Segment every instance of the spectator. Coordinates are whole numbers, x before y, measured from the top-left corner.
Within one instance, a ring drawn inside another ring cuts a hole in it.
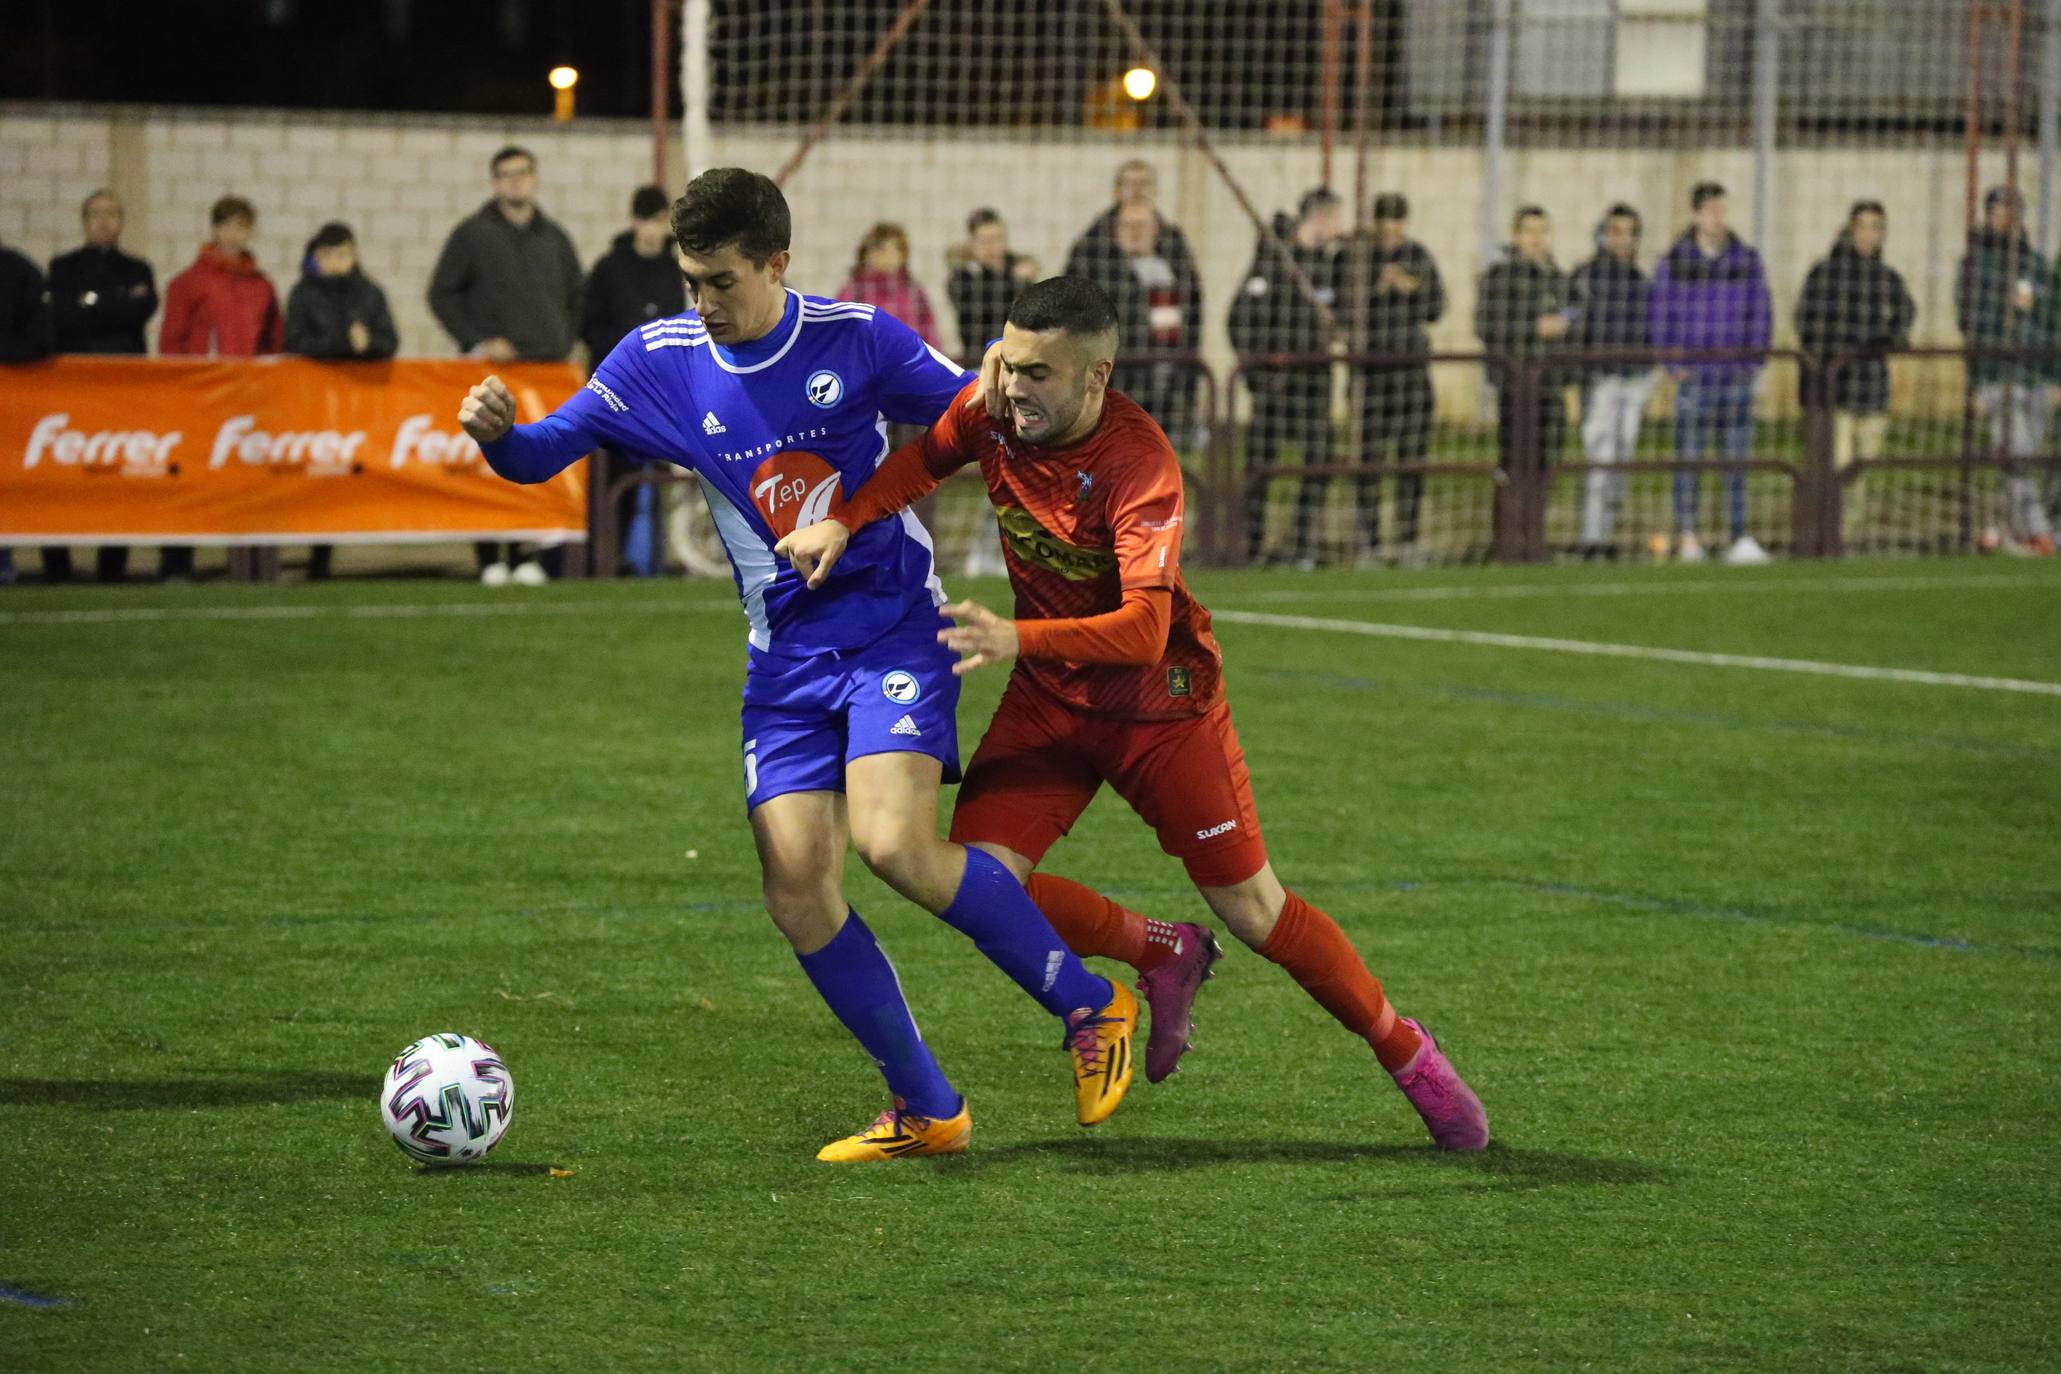
[[[1038,279],[1039,268],[1035,260],[1010,250],[1007,226],[995,210],[982,207],[969,217],[965,260],[954,269],[948,283],[948,294],[955,312],[962,354],[971,360],[988,342],[1000,337],[1008,309],[1022,288]]]
[[[1134,159],[1119,167],[1115,183],[1116,203],[1088,227],[1069,252],[1066,274],[1086,277],[1112,296],[1122,329],[1119,358],[1111,383],[1140,403],[1160,422],[1178,446],[1194,438],[1194,369],[1166,358],[1125,360],[1124,353],[1191,353],[1200,346],[1202,298],[1199,273],[1184,233],[1156,210],[1157,178],[1149,164]]]
[[[857,246],[853,270],[836,299],[869,303],[912,328],[928,344],[935,348],[939,343],[934,313],[924,289],[909,275],[910,246],[902,225],[881,221],[870,228]]]
[[[673,251],[669,197],[659,186],[642,186],[632,195],[630,227],[615,237],[608,253],[597,262],[587,278],[581,332],[592,371],[629,334],[651,320],[678,315],[686,310],[685,286]],[[619,551],[627,569],[648,577],[657,570],[657,490],[647,483],[628,489],[617,502],[618,528],[624,532]],[[646,465],[616,450],[604,450],[599,457],[603,491]]]
[[[1574,347],[1586,350],[1637,350],[1649,346],[1650,281],[1637,264],[1642,222],[1635,208],[1619,202],[1611,206],[1596,229],[1597,252],[1573,272],[1570,285],[1577,326],[1569,338]],[[1594,362],[1585,369],[1582,399],[1581,436],[1585,457],[1592,464],[1623,464],[1634,457],[1646,407],[1660,376],[1651,361]],[[1616,558],[1615,525],[1625,490],[1624,474],[1594,467],[1586,475],[1580,527],[1580,545],[1586,558]]]
[[[1429,251],[1408,235],[1409,203],[1401,193],[1389,192],[1377,196],[1373,205],[1374,234],[1368,272],[1372,294],[1366,309],[1367,333],[1360,351],[1389,355],[1422,356],[1430,351],[1426,327],[1444,317],[1447,301],[1441,275]],[[1424,462],[1436,405],[1429,367],[1422,364],[1408,367],[1358,370],[1358,409],[1362,465],[1375,470],[1392,443],[1397,464]],[[1409,473],[1396,476],[1398,557],[1414,558],[1424,481],[1421,474]],[[1380,477],[1371,473],[1359,480],[1359,516],[1362,561],[1378,557],[1380,544]]]
[[[159,353],[166,355],[195,355],[244,358],[281,352],[283,337],[282,319],[274,285],[259,269],[249,247],[257,214],[248,200],[233,195],[220,198],[211,209],[211,236],[193,265],[170,280],[165,293],[165,314],[159,337]],[[186,580],[193,575],[194,547],[167,545],[160,550],[159,576],[169,580]]]
[[[1571,305],[1568,279],[1551,257],[1551,223],[1542,207],[1527,204],[1514,216],[1512,241],[1504,258],[1483,275],[1477,294],[1474,329],[1486,349],[1507,358],[1514,367],[1549,358],[1563,348],[1579,312]],[[1542,466],[1550,466],[1563,447],[1567,418],[1563,389],[1567,378],[1549,366],[1542,370],[1535,393],[1535,418]],[[1497,378],[1499,464],[1506,472],[1512,469],[1520,414],[1520,390],[1506,378]],[[1496,494],[1499,512],[1505,491],[1499,483]]]
[[[125,216],[123,204],[113,191],[100,188],[87,197],[82,206],[85,246],[51,260],[49,277],[54,350],[60,354],[144,355],[147,351],[143,328],[160,304],[150,264],[119,251]],[[96,553],[96,580],[120,583],[126,576],[129,548],[121,545],[102,545]],[[45,548],[42,555],[46,573],[59,581],[72,574],[69,548]]]
[[[440,252],[428,291],[428,305],[463,353],[494,363],[565,360],[572,352],[583,310],[583,275],[574,245],[565,231],[536,206],[537,161],[527,149],[510,144],[490,159],[493,197],[454,228]],[[475,545],[482,583],[541,585],[550,577],[528,548],[511,544],[484,541]]]
[[[1917,309],[1901,275],[1885,263],[1886,214],[1879,201],[1856,201],[1828,256],[1811,267],[1794,318],[1800,346],[1809,356],[1800,378],[1800,401],[1807,410],[1829,406],[1834,410],[1833,453],[1835,469],[1843,474],[1856,459],[1871,460],[1882,456],[1890,389],[1889,367],[1881,351],[1906,347]],[[1852,529],[1863,505],[1863,474],[1845,486],[1842,527]],[[1837,356],[1847,355],[1828,390],[1825,366]]]
[[[2061,342],[2061,306],[2047,264],[2024,235],[2021,223],[2022,203],[2014,187],[1998,186],[1986,193],[1984,226],[1972,232],[1957,275],[1956,304],[1960,332],[1970,347],[2037,347]],[[2027,360],[1976,359],[1968,365],[1968,377],[1991,444],[2012,459],[2039,453],[2054,411],[2054,384],[2061,368],[2053,359]],[[2031,469],[2006,468],[2007,516],[2011,538],[2018,547],[2045,556],[2054,552],[2052,527]]]
[[[1702,350],[1766,349],[1771,337],[1771,305],[1760,256],[1726,227],[1727,195],[1720,183],[1698,182],[1691,194],[1692,222],[1655,268],[1649,308],[1649,337],[1655,348]],[[1739,460],[1749,456],[1753,440],[1753,391],[1761,360],[1693,362],[1668,368],[1679,384],[1676,400],[1676,451],[1682,461],[1699,461],[1714,444],[1725,458]],[[1741,470],[1725,474],[1729,503],[1731,545],[1724,558],[1730,564],[1761,564],[1770,558],[1746,530],[1746,474]],[[1677,472],[1673,488],[1680,560],[1700,562],[1706,555],[1696,534],[1701,482],[1697,472]]]
[[[1248,447],[1249,476],[1276,463],[1285,444],[1299,448],[1304,466],[1328,466],[1332,455],[1330,322],[1325,313],[1336,307],[1336,243],[1343,230],[1339,198],[1327,189],[1315,189],[1302,196],[1296,217],[1277,215],[1272,237],[1262,236],[1229,316],[1229,335],[1244,365],[1253,410]],[[1309,476],[1300,485],[1293,544],[1282,560],[1314,568],[1313,526],[1329,487],[1326,476]],[[1249,486],[1245,507],[1247,562],[1258,559],[1264,538],[1268,483]],[[1326,360],[1274,366],[1260,360],[1271,354],[1320,355]],[[1298,271],[1315,290],[1311,293],[1296,279]],[[1285,261],[1276,240],[1287,248]]]
[[[0,245],[0,364],[17,364],[37,361],[49,355],[49,338],[44,277],[29,258],[16,251]],[[0,545],[0,585],[12,584],[15,579],[12,550]],[[49,572],[49,554],[45,553],[45,570]]]
[[[347,225],[335,221],[323,225],[305,247],[302,277],[289,292],[285,329],[285,351],[327,361],[384,361],[396,353],[398,341],[384,292],[361,272],[354,237]],[[311,547],[307,576],[312,580],[326,579],[331,573],[333,546],[319,543]]]

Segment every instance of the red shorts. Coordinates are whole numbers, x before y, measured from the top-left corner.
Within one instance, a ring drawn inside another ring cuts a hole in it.
[[[1077,711],[1020,677],[1012,679],[960,785],[949,837],[956,843],[995,843],[1037,861],[1070,829],[1106,780],[1157,833],[1164,852],[1182,860],[1195,884],[1205,887],[1233,886],[1255,875],[1267,862],[1247,767],[1225,702],[1199,717],[1157,722],[1095,717]]]

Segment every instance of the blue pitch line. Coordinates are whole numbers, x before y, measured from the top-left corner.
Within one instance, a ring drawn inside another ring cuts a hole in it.
[[[1543,694],[1485,688],[1385,682],[1351,675],[1288,669],[1258,669],[1258,675],[1307,682],[1349,691],[1380,691],[1417,694],[1475,703],[1498,704],[1655,723],[1708,725],[1729,729],[1754,730],[1881,744],[1917,744],[1973,753],[2061,757],[2061,747],[2013,742],[1992,742],[1929,734],[1873,730],[1862,727],[1766,719],[1747,716],[1627,703],[1592,702]]]
[[[68,1297],[39,1294],[9,1285],[0,1285],[0,1300],[27,1307],[43,1309],[70,1306],[73,1300]]]

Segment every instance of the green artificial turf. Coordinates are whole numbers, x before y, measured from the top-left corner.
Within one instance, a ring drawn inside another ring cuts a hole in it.
[[[1267,962],[1234,947],[1199,1003],[1196,1053],[1091,1134],[1077,1129],[1055,1028],[963,941],[853,867],[846,887],[893,955],[925,1031],[975,1111],[974,1148],[963,1157],[837,1171],[811,1156],[883,1106],[879,1083],[760,913],[737,756],[742,626],[725,583],[507,589],[427,583],[10,592],[0,598],[0,747],[8,817],[0,844],[1,1365],[11,1370],[2036,1370],[2061,1365],[2061,697],[1222,623],[1229,682],[1277,871],[1342,923],[1403,1010],[1429,1021],[1486,1102],[1499,1141],[1481,1157],[1440,1157],[1369,1054]],[[2045,563],[1903,563],[1749,570],[1569,568],[1413,575],[1199,574],[1197,591],[1217,608],[2061,682],[2061,578]],[[409,1040],[451,1028],[499,1047],[518,1083],[513,1129],[482,1168],[420,1172],[387,1141],[373,1099],[385,1063]],[[1194,918],[1201,905],[1143,826],[1107,793],[1047,863],[1155,915]],[[960,715],[969,752],[1002,682],[971,677]]]

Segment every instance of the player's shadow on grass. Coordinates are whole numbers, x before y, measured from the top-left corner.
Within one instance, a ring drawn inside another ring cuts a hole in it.
[[[81,1107],[96,1110],[179,1110],[240,1107],[347,1098],[375,1099],[379,1090],[377,1075],[312,1071],[290,1071],[133,1080],[97,1080],[0,1078],[0,1107]]]
[[[447,1178],[470,1176],[485,1177],[548,1177],[557,1166],[549,1163],[529,1163],[510,1161],[482,1161],[477,1163],[457,1165],[420,1165],[414,1171],[417,1176]]]
[[[1317,1164],[1364,1163],[1387,1169],[1396,1166],[1478,1176],[1484,1187],[1510,1189],[1655,1183],[1668,1179],[1668,1170],[1630,1160],[1600,1158],[1493,1143],[1483,1152],[1467,1154],[1441,1152],[1427,1145],[1372,1145],[1362,1142],[1106,1136],[1021,1142],[968,1154],[960,1167],[1032,1158],[1095,1174],[1182,1170],[1237,1164]]]

